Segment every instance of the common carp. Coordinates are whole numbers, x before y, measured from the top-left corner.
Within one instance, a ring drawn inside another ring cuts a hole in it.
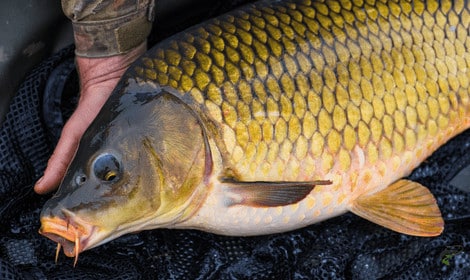
[[[350,211],[359,216],[397,232],[418,236],[437,236],[443,231],[444,222],[435,199],[426,187],[403,178],[442,144],[469,127],[470,45],[470,1],[334,1],[263,1],[248,5],[177,34],[157,44],[130,67],[97,117],[83,136],[76,154],[57,193],[46,203],[41,214],[40,233],[58,243],[67,256],[77,258],[81,252],[128,233],[155,228],[197,229],[218,234],[244,236],[277,233],[303,227]]]

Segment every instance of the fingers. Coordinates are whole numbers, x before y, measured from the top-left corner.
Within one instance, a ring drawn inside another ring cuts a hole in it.
[[[38,181],[34,187],[35,192],[39,194],[44,194],[56,189],[64,176],[68,166],[72,160],[78,147],[79,141],[82,135],[91,122],[93,118],[87,118],[82,111],[84,111],[82,107],[78,107],[64,127],[61,136],[53,153],[48,162],[47,167],[42,178]]]
[[[34,187],[35,192],[39,194],[44,194],[56,189],[64,176],[68,166],[72,160],[78,147],[80,139],[108,98],[117,81],[112,82],[108,82],[104,85],[89,87],[86,94],[83,95],[76,110],[72,115],[65,125],[62,131],[61,136],[55,149],[51,157],[48,162],[46,169],[42,178],[38,181]]]

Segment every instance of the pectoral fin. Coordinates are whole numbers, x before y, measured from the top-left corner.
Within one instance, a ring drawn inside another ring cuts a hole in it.
[[[407,180],[399,180],[383,190],[374,194],[361,196],[353,203],[351,211],[357,215],[385,227],[398,232],[410,235],[419,236],[436,236],[443,232],[444,226],[444,222],[434,197],[427,188],[418,183]]]
[[[225,180],[224,184],[227,188],[226,205],[231,206],[239,204],[257,207],[272,207],[288,205],[298,202],[306,197],[313,189],[317,185],[326,185],[331,184],[331,181],[290,182],[241,182],[230,180]]]

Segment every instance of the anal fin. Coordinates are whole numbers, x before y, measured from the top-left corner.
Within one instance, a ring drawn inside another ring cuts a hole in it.
[[[409,235],[430,237],[440,235],[444,228],[444,222],[437,204],[435,198],[427,188],[418,183],[403,179],[392,184],[383,190],[374,194],[361,196],[353,202],[351,212],[370,221],[395,231]]]
[[[328,185],[333,182],[327,180],[323,181],[291,182],[266,182],[262,181],[250,182],[242,182],[231,180],[224,180],[224,184],[226,187],[227,195],[226,204],[227,206],[240,205],[245,205],[255,207],[271,207],[282,206],[297,203],[306,197],[313,189],[317,185]]]

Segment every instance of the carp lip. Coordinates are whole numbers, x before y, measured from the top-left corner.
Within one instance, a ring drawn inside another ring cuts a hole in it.
[[[89,238],[94,231],[95,227],[90,225],[84,225],[76,223],[73,219],[69,218],[64,219],[56,217],[41,217],[41,227],[39,230],[40,234],[58,243],[55,257],[55,261],[57,262],[60,249],[63,246],[63,251],[66,256],[75,258],[74,267],[77,263],[79,254],[87,248]]]

